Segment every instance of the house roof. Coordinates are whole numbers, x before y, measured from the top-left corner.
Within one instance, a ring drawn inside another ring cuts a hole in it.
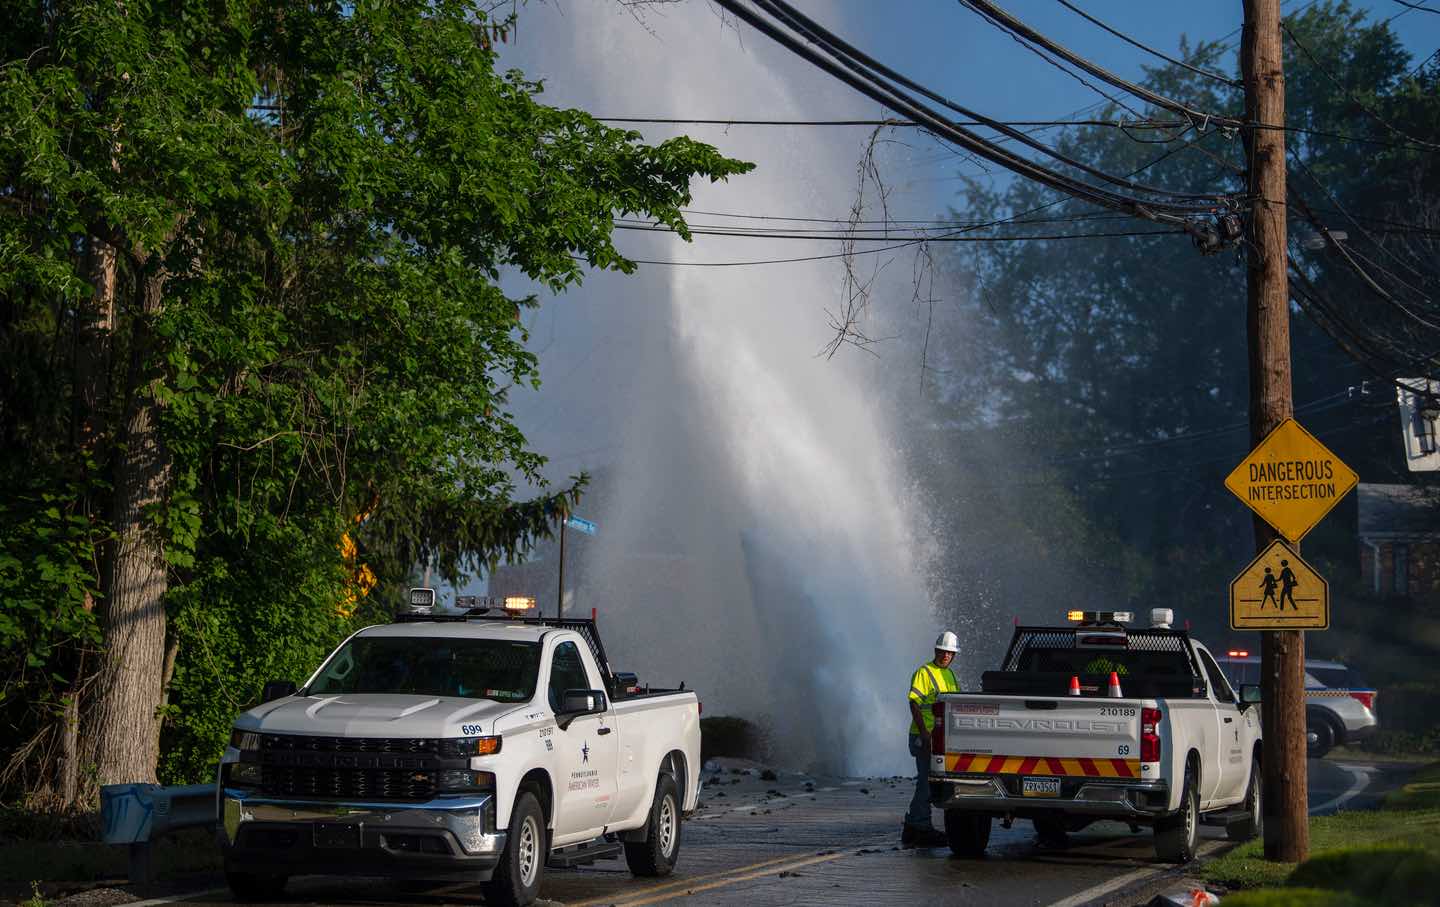
[[[1362,483],[1357,487],[1359,536],[1364,537],[1440,537],[1440,487],[1393,484]]]

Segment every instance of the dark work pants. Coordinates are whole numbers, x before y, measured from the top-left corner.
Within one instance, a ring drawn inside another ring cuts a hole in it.
[[[909,749],[916,762],[916,786],[905,821],[908,825],[926,828],[932,827],[928,774],[930,767],[930,741],[928,736],[911,734],[909,738]]]

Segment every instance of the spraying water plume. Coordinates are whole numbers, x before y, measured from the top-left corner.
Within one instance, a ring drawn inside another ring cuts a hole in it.
[[[768,266],[669,268],[643,265],[637,276],[592,275],[582,290],[547,304],[534,331],[546,386],[516,408],[536,449],[552,454],[555,479],[585,469],[596,473],[596,491],[581,509],[602,526],[598,537],[579,540],[567,553],[568,608],[598,607],[613,660],[661,683],[683,679],[701,692],[707,714],[737,714],[767,726],[774,757],[785,764],[853,774],[886,774],[907,771],[905,698],[910,671],[928,655],[936,628],[928,590],[923,510],[911,499],[891,411],[876,388],[872,358],[851,350],[829,359],[815,356],[828,340],[825,310],[836,302],[841,270],[834,260]],[[581,107],[600,115],[764,112],[769,117],[864,114],[847,95],[764,46],[742,42],[701,3],[667,7],[643,28],[611,4],[577,4],[563,9],[536,8],[522,28],[513,64],[550,81],[550,102]],[[725,185],[696,187],[695,209],[833,214],[851,206],[856,149],[853,142],[696,132],[731,155],[759,163],[755,172]],[[769,259],[791,255],[797,248],[747,240],[692,245],[637,233],[625,250],[640,260]]]

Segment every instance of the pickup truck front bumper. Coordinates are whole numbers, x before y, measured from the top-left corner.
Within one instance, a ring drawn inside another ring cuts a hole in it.
[[[371,802],[355,803],[268,797],[248,790],[225,787],[219,792],[220,821],[217,834],[227,870],[268,874],[352,874],[433,880],[488,881],[504,852],[507,834],[496,831],[493,795],[438,798],[424,803]]]
[[[932,774],[929,778],[932,805],[941,809],[955,809],[1021,816],[1056,814],[1136,820],[1149,820],[1168,813],[1169,789],[1165,781],[1116,780],[1095,778],[1062,778],[1059,796],[1023,796],[1019,776]]]

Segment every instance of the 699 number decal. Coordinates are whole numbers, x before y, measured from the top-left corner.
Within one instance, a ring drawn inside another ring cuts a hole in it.
[[[461,733],[466,736],[477,736],[482,734],[482,726],[477,724],[462,724],[461,729]]]

